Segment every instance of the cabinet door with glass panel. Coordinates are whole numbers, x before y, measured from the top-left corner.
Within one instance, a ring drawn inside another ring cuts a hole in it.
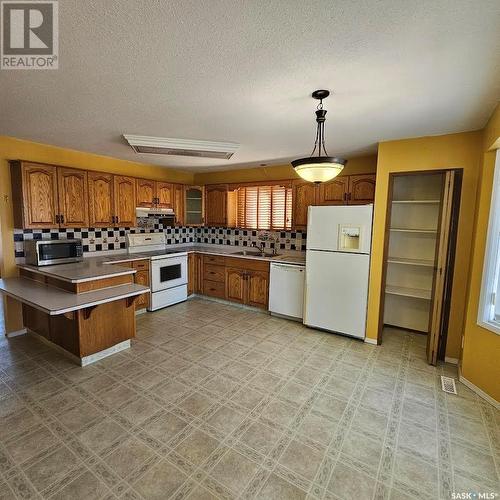
[[[201,226],[204,222],[204,188],[200,186],[188,186],[185,191],[185,224],[191,226]]]

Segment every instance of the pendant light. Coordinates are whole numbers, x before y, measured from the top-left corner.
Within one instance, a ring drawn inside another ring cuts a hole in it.
[[[317,90],[312,93],[312,97],[320,101],[317,107],[316,113],[317,131],[313,150],[310,157],[303,158],[292,161],[292,165],[299,176],[307,181],[317,183],[328,181],[336,177],[343,169],[347,161],[341,158],[328,156],[324,142],[324,126],[327,112],[323,107],[322,101],[329,96],[330,92],[327,90]],[[314,156],[316,149],[318,150],[316,156]]]

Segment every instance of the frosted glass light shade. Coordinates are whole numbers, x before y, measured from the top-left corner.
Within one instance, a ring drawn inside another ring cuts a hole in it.
[[[336,177],[343,169],[346,162],[345,160],[339,158],[329,157],[313,157],[309,158],[305,158],[293,161],[292,164],[295,170],[300,177],[307,181],[315,183],[320,183],[328,181]]]

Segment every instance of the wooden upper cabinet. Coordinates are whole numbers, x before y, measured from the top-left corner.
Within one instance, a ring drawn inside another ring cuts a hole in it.
[[[349,176],[349,189],[348,204],[364,204],[373,203],[375,196],[375,190],[376,174],[365,174],[363,175],[357,175]]]
[[[88,171],[89,199],[89,227],[111,227],[114,223],[114,198],[113,175],[105,173]]]
[[[154,204],[154,199],[156,196],[156,190],[155,181],[144,179],[136,179],[136,194],[137,198],[136,205],[138,207],[152,207]]]
[[[247,274],[247,304],[256,307],[267,308],[268,301],[269,279],[269,273],[264,271],[252,271]]]
[[[74,228],[89,227],[88,195],[88,180],[87,171],[82,170],[57,167],[58,193],[59,215],[60,227]]]
[[[318,205],[341,205],[346,204],[348,197],[349,181],[349,177],[345,176],[346,177],[338,177],[328,182],[323,183],[319,185],[319,194]]]
[[[294,181],[293,186],[293,226],[298,229],[305,228],[307,224],[308,206],[317,204],[317,188],[315,184],[304,181]]]
[[[113,175],[114,197],[114,214],[115,218],[114,223],[120,225],[118,226],[134,227],[136,223],[135,207],[136,195],[136,179],[132,177]]]
[[[49,165],[15,161],[11,163],[12,194],[14,209],[14,225],[19,228],[53,228],[58,227],[57,174],[57,167]]]
[[[173,208],[174,198],[173,187],[173,183],[160,182],[156,182],[156,203],[158,207],[163,208]]]
[[[173,200],[174,198],[173,206],[175,214],[176,222],[177,224],[182,225],[184,224],[184,186],[181,184],[173,184]]]
[[[226,226],[227,222],[227,184],[221,185],[209,185],[205,186],[205,224],[211,226]]]
[[[246,273],[244,270],[227,267],[226,270],[226,299],[232,301],[241,303],[245,303],[245,294],[246,288],[245,283]]]

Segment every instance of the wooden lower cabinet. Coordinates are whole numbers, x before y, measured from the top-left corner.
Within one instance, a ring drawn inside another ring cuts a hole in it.
[[[225,282],[220,282],[205,280],[203,280],[203,294],[209,296],[218,298],[225,299]]]
[[[135,275],[135,283],[141,285],[145,286],[149,286],[149,271],[137,271]],[[136,310],[147,308],[149,305],[149,294],[143,294],[136,299],[135,304]]]
[[[254,307],[259,307],[267,309],[268,303],[269,279],[269,273],[262,271],[250,271],[247,275],[247,304]]]
[[[240,303],[245,303],[246,277],[246,271],[239,269],[232,268],[228,267],[226,270],[226,296],[227,300],[228,300]]]
[[[268,303],[269,273],[269,262],[250,259],[233,258],[229,257],[191,253],[188,257],[188,295],[198,293],[212,297],[224,299],[246,305],[267,309]]]
[[[194,253],[188,253],[188,296],[197,293],[202,293],[202,255]]]
[[[202,258],[202,270],[201,275],[202,287],[202,293],[205,295],[223,299],[226,299],[226,286],[225,263],[225,258],[221,256],[203,255]]]
[[[255,307],[267,309],[268,303],[269,275],[269,262],[256,260],[232,258],[226,258],[226,296],[227,300],[236,302]]]
[[[133,268],[137,272],[133,275],[134,283],[145,286],[150,286],[149,260],[145,259],[143,260],[122,262],[118,265]],[[149,307],[150,303],[150,293],[146,293],[137,297],[135,301],[135,309],[138,310],[144,309]]]
[[[139,261],[133,261],[132,266],[136,271],[134,278],[134,283],[145,286],[150,286],[149,260],[141,260]],[[135,302],[135,306],[136,310],[144,309],[149,307],[150,303],[150,293],[141,295],[137,298]]]

